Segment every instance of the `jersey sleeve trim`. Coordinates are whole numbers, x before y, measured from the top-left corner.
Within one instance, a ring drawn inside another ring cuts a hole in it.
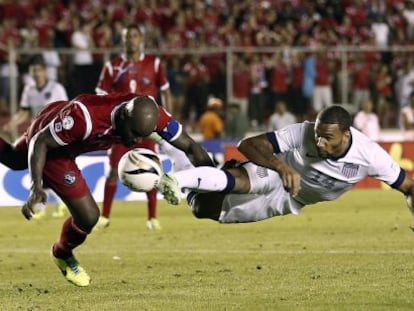
[[[396,181],[392,184],[390,186],[395,189],[400,187],[399,186],[403,183],[403,182],[406,176],[406,173],[404,169],[400,168],[400,172],[398,177]]]
[[[66,146],[68,144],[66,143],[60,139],[58,135],[56,134],[54,126],[55,122],[53,122],[57,119],[54,119],[53,121],[49,123],[48,128],[49,126],[49,130],[52,136],[57,143],[62,146]]]
[[[154,63],[154,71],[157,72],[159,71],[160,61],[161,60],[157,57],[156,56]]]
[[[96,94],[99,95],[106,95],[109,93],[101,88],[97,87],[95,89]]]
[[[78,101],[74,101],[81,109],[83,113],[85,119],[86,127],[85,133],[83,137],[83,141],[84,140],[89,137],[92,131],[92,124],[91,117],[88,110],[84,104]]]
[[[182,125],[174,119],[171,119],[162,131],[158,131],[158,134],[165,140],[169,142],[171,142],[177,139],[182,133]]]
[[[272,145],[273,147],[274,153],[279,154],[281,152],[279,144],[276,137],[275,132],[269,132],[267,133],[266,134],[267,138]]]
[[[167,90],[171,87],[170,86],[169,82],[167,82],[159,88],[161,89],[159,90],[163,91]]]

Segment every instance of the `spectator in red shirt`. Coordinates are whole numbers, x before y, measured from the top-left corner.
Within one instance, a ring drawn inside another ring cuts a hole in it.
[[[250,91],[251,85],[250,76],[250,72],[245,59],[243,55],[234,54],[234,59],[232,79],[232,83],[233,89],[231,102],[238,105],[241,113],[247,117],[248,103],[248,99]]]
[[[270,72],[270,100],[268,104],[267,111],[271,115],[275,109],[276,102],[283,101],[284,103],[287,99],[288,91],[288,69],[286,64],[283,59],[283,55],[282,52],[276,52],[271,59],[270,65],[271,63]]]
[[[376,99],[377,103],[377,112],[381,126],[382,128],[390,126],[390,122],[389,113],[391,108],[390,104],[392,92],[391,93],[392,83],[392,78],[389,72],[388,65],[382,64],[379,69],[375,76],[375,88],[376,92],[375,93],[377,97]]]
[[[299,120],[303,120],[307,112],[309,107],[308,108],[307,102],[303,95],[302,87],[303,83],[303,55],[299,52],[292,54],[290,70],[291,77],[291,81],[289,89],[289,102],[292,112],[297,116]]]
[[[333,104],[332,93],[331,81],[330,62],[325,51],[321,51],[317,53],[316,62],[316,68],[315,87],[313,95],[312,103],[314,112],[317,113],[323,109]]]
[[[191,55],[189,61],[184,65],[183,70],[186,76],[186,90],[185,103],[183,111],[184,118],[188,120],[193,121],[198,120],[204,111],[207,100],[208,94],[208,83],[210,78],[209,76],[207,67],[202,63],[199,55]]]
[[[365,62],[364,55],[360,53],[355,53],[355,62],[353,66],[352,81],[352,87],[353,93],[352,104],[355,109],[359,109],[363,101],[370,99],[370,92],[369,88],[370,84],[370,75],[371,67]]]
[[[254,54],[251,61],[249,65],[251,85],[248,106],[248,112],[251,123],[253,129],[257,129],[258,127],[263,125],[265,108],[264,89],[268,84],[266,80],[265,73],[265,67],[262,61],[261,55]]]

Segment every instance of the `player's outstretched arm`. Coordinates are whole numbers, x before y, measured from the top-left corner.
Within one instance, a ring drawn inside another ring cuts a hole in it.
[[[178,138],[170,142],[173,146],[185,152],[187,156],[193,164],[195,166],[215,166],[212,160],[205,149],[199,144],[192,139],[187,133],[183,131]]]
[[[22,208],[22,213],[26,219],[30,219],[34,211],[34,206],[38,203],[45,203],[47,196],[43,189],[42,180],[43,170],[46,160],[48,150],[59,147],[58,143],[55,141],[50,132],[49,127],[46,127],[30,139],[28,157],[29,172],[31,179],[31,186],[29,198]]]
[[[299,174],[283,161],[274,155],[274,150],[272,145],[268,139],[266,134],[261,134],[256,136],[247,138],[241,141],[238,146],[238,150],[249,160],[258,165],[269,168],[278,172],[282,179],[284,186],[293,196],[297,195],[300,189],[300,182],[301,178]]]

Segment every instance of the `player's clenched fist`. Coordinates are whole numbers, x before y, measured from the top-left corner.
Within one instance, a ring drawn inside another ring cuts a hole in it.
[[[287,189],[292,196],[296,196],[300,190],[300,184],[301,178],[299,174],[292,168],[288,165],[282,162],[281,163],[277,170],[283,182],[284,188]]]

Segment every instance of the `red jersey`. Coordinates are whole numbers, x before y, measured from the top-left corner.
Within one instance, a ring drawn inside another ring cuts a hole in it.
[[[354,73],[353,87],[356,89],[360,90],[364,90],[369,89],[370,82],[370,78],[371,70],[369,65],[364,62],[360,62],[355,64],[354,69],[355,75]]]
[[[286,65],[282,62],[279,62],[281,63],[275,65],[271,70],[271,83],[270,88],[272,92],[281,93],[283,93],[287,92],[288,88],[288,70]]]
[[[326,63],[327,60],[323,61],[321,60],[317,60],[316,63],[316,75],[315,84],[319,86],[324,86],[329,85],[330,78],[329,74],[330,75],[329,71],[328,66]]]
[[[136,97],[137,94],[127,93],[125,94],[112,94],[103,96],[86,94],[80,95],[69,101],[61,101],[47,105],[44,109],[40,111],[28,130],[28,141],[38,132],[46,126],[48,126],[51,133],[55,140],[61,147],[53,150],[48,153],[49,158],[69,157],[73,158],[80,154],[93,151],[109,149],[113,144],[122,143],[120,137],[116,135],[115,126],[115,112],[124,104]],[[155,131],[159,133],[162,137],[169,136],[171,141],[182,132],[179,124],[171,118],[170,114],[160,106],[158,104],[159,118]]]
[[[141,54],[139,61],[130,61],[126,59],[125,55],[118,56],[111,61],[106,63],[102,70],[96,90],[97,94],[105,94],[117,92],[122,93],[131,93],[145,95],[150,95],[157,99],[158,94],[158,90],[165,90],[169,88],[169,83],[166,78],[164,68],[159,58],[152,55]]]

